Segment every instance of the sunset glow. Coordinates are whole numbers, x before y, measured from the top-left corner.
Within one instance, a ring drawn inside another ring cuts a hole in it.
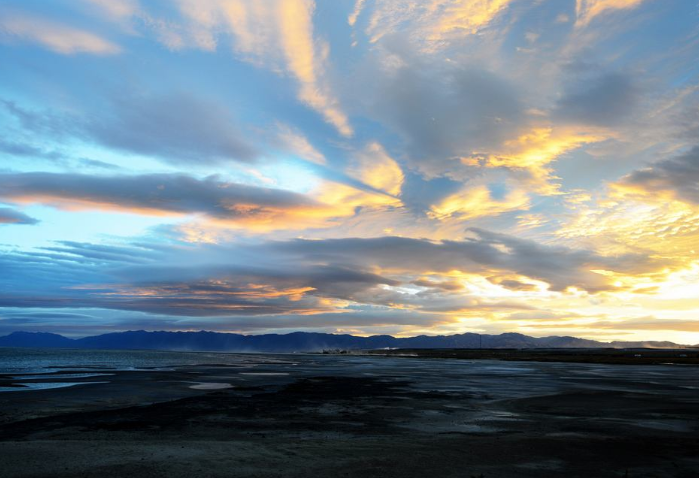
[[[46,331],[74,337],[121,330],[210,330],[259,334],[300,330],[396,335],[518,332],[534,336],[568,335],[599,340],[667,340],[685,344],[699,344],[699,12],[696,2],[677,0],[473,0],[249,0],[76,0],[42,1],[0,1],[0,335],[17,330]]]

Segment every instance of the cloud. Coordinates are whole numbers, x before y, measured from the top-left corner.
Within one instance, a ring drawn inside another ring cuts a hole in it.
[[[242,228],[250,231],[293,230],[328,227],[336,224],[338,219],[356,215],[358,208],[376,209],[400,206],[400,201],[392,196],[325,181],[316,189],[305,195],[286,190],[261,187],[226,181],[217,175],[199,179],[185,174],[91,175],[72,173],[46,173],[42,172],[20,173],[0,173],[0,199],[23,204],[42,204],[73,211],[90,210],[111,211],[150,216],[194,216],[201,226],[198,232],[195,225],[183,225],[180,233],[198,242],[208,242],[207,238],[215,236],[218,228]]]
[[[397,67],[381,79],[373,101],[373,113],[402,136],[406,142],[406,150],[412,166],[429,178],[451,174],[459,170],[459,158],[472,156],[476,152],[492,150],[517,134],[524,127],[526,117],[523,105],[515,88],[502,78],[486,70],[436,65],[423,65],[415,59]]]
[[[284,70],[294,78],[298,85],[298,99],[322,115],[326,122],[334,126],[341,135],[348,137],[353,135],[353,130],[346,115],[340,107],[339,102],[332,94],[325,70],[329,45],[315,37],[313,19],[315,4],[312,0],[275,0],[263,2],[229,1],[209,0],[205,1],[181,0],[179,4],[182,14],[190,21],[196,45],[209,50],[216,49],[215,31],[229,31],[234,38],[234,50],[241,58],[275,69],[281,64]]]
[[[0,37],[5,43],[17,41],[40,45],[56,53],[68,55],[84,53],[98,55],[110,55],[119,53],[122,49],[117,45],[93,33],[56,22],[48,19],[19,12],[5,10],[0,13]]]
[[[27,157],[35,157],[56,160],[63,159],[63,155],[56,151],[47,151],[41,148],[25,143],[0,139],[0,152],[14,156]]]
[[[278,140],[285,149],[305,160],[321,165],[325,165],[327,161],[326,157],[314,147],[302,133],[286,125],[279,125]]]
[[[613,270],[628,273],[639,273],[656,270],[663,266],[651,258],[638,254],[627,254],[615,256],[601,256],[589,250],[578,250],[557,246],[549,246],[526,240],[478,229],[471,229],[477,238],[460,241],[430,241],[398,237],[335,239],[310,241],[298,240],[260,246],[282,255],[299,255],[305,262],[344,265],[405,273],[421,274],[427,271],[444,274],[454,271],[477,274],[495,271],[505,271],[548,283],[553,291],[562,291],[572,287],[593,293],[608,290],[615,290],[614,280],[591,270]]]
[[[271,222],[299,211],[321,206],[304,196],[288,191],[263,188],[222,181],[216,177],[198,179],[181,174],[166,174],[95,176],[65,173],[0,173],[0,198],[22,203],[41,203],[67,209],[80,210],[87,209],[110,210],[149,215],[177,215],[200,214],[216,220],[246,223]]]
[[[434,51],[450,41],[479,33],[497,19],[506,9],[513,0],[482,0],[465,2],[460,0],[432,0],[426,1],[383,0],[377,1],[366,31],[373,44],[384,37],[405,29],[409,31],[411,39],[427,51]],[[361,4],[356,7],[361,10]],[[352,18],[357,19],[354,13]]]
[[[640,90],[630,75],[619,73],[608,73],[591,79],[586,78],[564,93],[563,97],[558,101],[554,112],[555,116],[563,120],[599,126],[609,126],[617,124],[632,114],[640,99]]]
[[[0,207],[0,225],[15,224],[21,224],[30,225],[37,224],[39,221],[21,212],[11,208]]]
[[[461,241],[432,241],[394,237],[366,239],[302,240],[251,242],[222,245],[153,245],[111,246],[67,242],[32,253],[7,253],[0,258],[0,267],[8,273],[0,279],[0,306],[23,308],[101,308],[180,316],[207,317],[337,313],[360,313],[359,309],[377,307],[382,310],[407,310],[467,316],[490,315],[513,309],[527,310],[533,307],[519,300],[485,297],[475,292],[479,286],[513,287],[525,294],[532,292],[521,285],[543,280],[553,292],[575,287],[592,293],[618,289],[607,276],[589,272],[596,267],[633,273],[658,267],[652,260],[636,255],[606,257],[587,251],[548,246],[482,230],[473,230],[474,238]],[[517,284],[507,283],[509,277],[518,277]]]
[[[609,13],[616,10],[623,10],[632,9],[638,7],[645,0],[576,0],[576,27],[586,26],[596,17],[604,13]]]
[[[253,161],[261,155],[249,141],[232,114],[222,105],[187,92],[145,95],[131,94],[110,98],[108,111],[86,111],[82,114],[62,114],[51,111],[36,111],[24,108],[11,101],[2,101],[6,109],[28,133],[41,134],[44,139],[79,138],[88,138],[103,145],[120,150],[138,154],[154,156],[165,162],[177,165],[206,164],[216,164],[234,160],[246,162]]]
[[[356,0],[354,8],[350,15],[348,17],[347,21],[350,26],[354,26],[356,22],[364,7],[366,0]]]
[[[128,96],[114,99],[109,113],[87,121],[84,127],[86,132],[104,145],[140,154],[153,155],[173,164],[214,164],[230,160],[251,161],[257,157],[258,152],[248,141],[231,114],[221,105],[185,92],[162,95],[138,96]]]
[[[141,10],[138,0],[82,0],[103,11],[108,16],[117,20],[120,20],[128,18],[140,12]]]
[[[454,218],[464,220],[487,216],[493,216],[508,212],[528,209],[530,205],[530,198],[526,191],[519,189],[508,191],[506,195],[499,199],[494,198],[491,190],[484,185],[468,188],[444,198],[441,202],[433,205],[427,216],[443,221]]]
[[[389,156],[381,145],[374,141],[366,146],[363,150],[355,154],[351,165],[348,172],[351,176],[376,189],[387,193],[391,195],[396,196],[400,194],[404,178],[403,172],[397,162]]]
[[[245,316],[233,317],[229,316],[189,317],[148,314],[131,311],[126,312],[105,310],[95,310],[91,314],[54,311],[48,312],[35,311],[30,309],[8,309],[0,315],[0,335],[8,334],[17,330],[51,332],[69,336],[95,335],[114,331],[133,330],[201,330],[244,333],[274,332],[283,333],[301,330],[334,333],[360,333],[365,334],[378,328],[377,333],[399,333],[404,326],[433,326],[444,322],[444,316],[410,311],[383,311],[377,310],[349,312],[341,314],[333,313],[322,313],[311,315],[260,315],[253,317]],[[340,326],[345,330],[337,330]]]
[[[699,147],[695,146],[685,153],[675,157],[657,162],[648,168],[634,171],[620,180],[615,186],[618,190],[632,194],[649,195],[661,195],[690,203],[695,205],[699,204]]]
[[[0,266],[13,276],[0,278],[0,284],[25,280],[35,274],[42,279],[24,288],[21,293],[11,293],[12,288],[3,287],[4,293],[0,293],[0,306],[24,308],[98,308],[139,311],[146,313],[198,317],[292,314],[305,315],[326,312],[340,312],[352,296],[383,283],[394,284],[393,280],[383,278],[370,272],[349,269],[337,266],[277,264],[261,256],[255,262],[244,248],[236,251],[214,247],[173,247],[161,248],[104,246],[64,242],[58,247],[45,248],[46,253],[21,254],[9,253],[0,258]]]

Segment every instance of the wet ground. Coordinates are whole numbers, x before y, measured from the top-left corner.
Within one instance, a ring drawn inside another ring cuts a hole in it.
[[[55,476],[131,476],[426,477],[699,477],[699,367],[679,365],[615,365],[375,357],[292,355],[288,356],[245,356],[245,360],[130,370],[65,365],[47,375],[0,376],[0,386],[18,390],[0,393],[0,475],[4,477]],[[80,383],[64,388],[40,389],[38,383]]]
[[[622,364],[631,365],[699,365],[699,348],[671,349],[611,349],[607,348],[581,349],[571,348],[565,349],[442,349],[395,349],[373,350],[365,352],[373,355],[396,356],[428,358],[454,358],[472,360],[480,360],[484,359],[508,361],[565,362],[572,363]]]

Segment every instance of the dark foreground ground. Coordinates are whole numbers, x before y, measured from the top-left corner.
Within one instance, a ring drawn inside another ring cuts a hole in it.
[[[645,366],[339,356],[277,356],[275,361],[249,361],[242,365],[189,365],[167,370],[110,371],[111,375],[82,378],[66,377],[69,382],[100,382],[59,389],[0,393],[0,477],[207,477],[484,477],[661,477],[694,478],[699,477],[699,367],[679,365]],[[0,377],[0,385],[12,385],[12,377]],[[35,381],[61,381],[55,375]],[[231,388],[205,391],[214,384]],[[77,372],[63,368],[57,375]]]
[[[459,359],[480,360],[485,359],[511,361],[527,361],[612,364],[641,365],[683,364],[688,365],[699,365],[699,348],[687,349],[555,349],[462,349],[411,349],[373,350],[366,352],[373,355],[396,356],[430,358],[455,358]]]

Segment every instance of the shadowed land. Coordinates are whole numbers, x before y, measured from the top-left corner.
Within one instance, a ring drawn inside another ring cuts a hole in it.
[[[668,365],[672,364],[699,365],[699,349],[551,349],[396,349],[394,350],[373,350],[366,352],[371,355],[379,355],[397,357],[441,358],[476,360],[484,360],[559,362],[601,364],[636,365]]]
[[[391,357],[292,355],[276,357],[273,363],[253,357],[243,364],[205,364],[174,367],[166,370],[111,370],[107,376],[76,378],[77,369],[63,368],[64,380],[56,373],[24,381],[84,383],[68,388],[0,393],[0,467],[5,477],[68,476],[177,476],[292,477],[323,476],[368,477],[540,477],[544,476],[595,477],[695,477],[699,471],[699,391],[695,366],[627,366],[523,362],[404,359]],[[230,387],[206,391],[202,386]]]

